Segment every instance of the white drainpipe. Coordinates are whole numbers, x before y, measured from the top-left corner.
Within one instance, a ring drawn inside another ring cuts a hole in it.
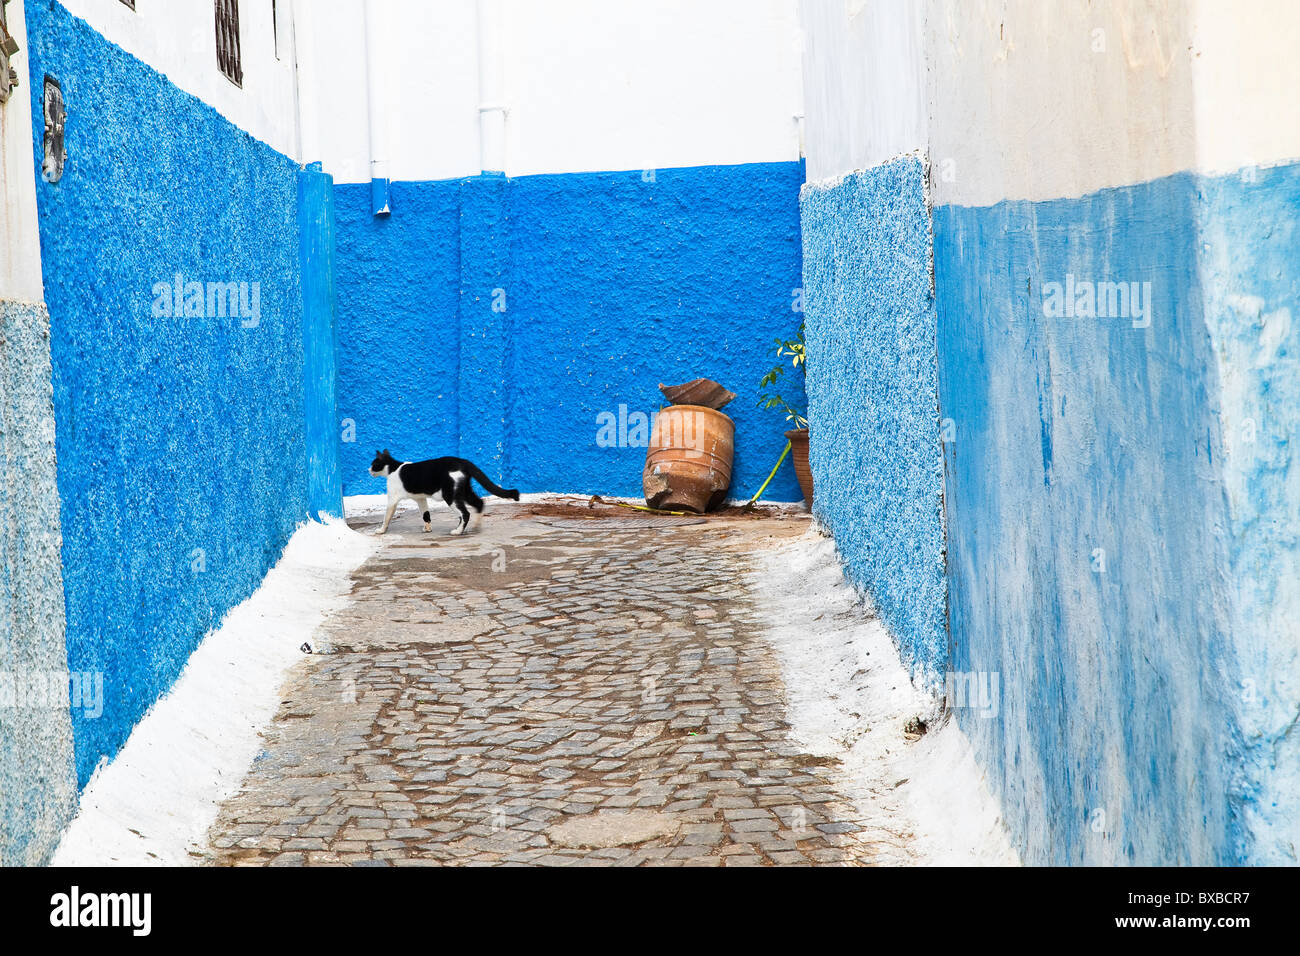
[[[482,173],[505,173],[506,121],[507,110],[504,99],[504,29],[501,0],[478,0],[477,9],[478,28],[480,145]]]
[[[389,23],[385,13],[386,0],[365,0],[365,37],[367,76],[367,105],[368,109],[372,205],[373,215],[386,215],[390,214],[389,187],[391,182],[389,142],[389,123],[390,101],[388,86],[388,47]]]

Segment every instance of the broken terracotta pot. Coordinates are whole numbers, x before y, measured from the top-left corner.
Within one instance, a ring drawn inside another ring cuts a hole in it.
[[[736,395],[716,382],[701,377],[677,386],[658,385],[660,390],[672,405],[693,405],[719,410],[734,399]]]
[[[652,508],[703,513],[720,505],[725,499],[730,485],[734,446],[734,423],[728,416],[714,409],[697,405],[674,405],[660,410],[654,422],[643,473],[643,488],[647,504]]]

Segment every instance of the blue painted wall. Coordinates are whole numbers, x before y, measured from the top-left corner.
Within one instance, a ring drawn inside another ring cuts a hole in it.
[[[341,453],[344,495],[384,492],[383,480],[369,478],[366,472],[377,448],[389,448],[398,457],[418,458],[457,453],[459,433],[460,304],[459,185],[457,181],[394,183],[390,186],[394,215],[377,217],[372,214],[370,184],[335,185],[336,249],[340,364],[338,372],[338,411],[344,432]]]
[[[308,501],[311,515],[343,516],[340,452],[341,434],[337,411],[337,326],[334,197],[332,177],[322,172],[319,162],[298,173],[298,210],[303,322],[304,376],[304,433],[307,458]]]
[[[58,184],[37,183],[45,293],[50,317],[69,664],[73,670],[103,671],[106,701],[99,719],[72,714],[78,779],[83,786],[99,759],[116,753],[135,722],[174,681],[193,648],[226,611],[253,591],[306,511],[303,384],[304,374],[296,166],[243,132],[53,3],[27,4],[32,77],[52,75],[61,82],[69,109],[66,174]],[[260,318],[254,328],[232,318],[153,318],[154,283],[171,282],[178,272],[188,281],[260,282]],[[41,116],[41,83],[32,82],[33,113]]]
[[[915,680],[931,687],[941,686],[948,661],[942,515],[942,463],[936,353],[936,318],[930,278],[930,218],[925,196],[925,169],[919,158],[909,157],[846,176],[832,185],[805,187],[801,198],[810,421],[810,460],[814,474],[816,515],[833,533],[849,577],[870,597],[898,644]]]
[[[459,448],[524,491],[560,491],[640,496],[645,445],[602,446],[597,442],[600,412],[654,412],[663,404],[657,385],[713,377],[739,395],[726,410],[738,425],[732,495],[747,498],[762,483],[784,445],[782,417],[756,407],[758,380],[775,361],[772,342],[797,330],[793,291],[802,283],[797,195],[804,171],[801,162],[660,170],[394,184],[391,218],[370,215],[368,186],[338,186],[341,342],[345,357],[340,373],[340,415],[356,422],[356,443],[343,445],[345,494],[380,493],[383,484],[364,473],[376,447],[388,447],[398,456],[421,457]],[[766,493],[771,500],[799,500],[797,484],[788,463]]]
[[[1205,313],[1220,370],[1217,404],[1224,450],[1216,465],[1222,468],[1227,500],[1225,528],[1232,617],[1230,631],[1236,663],[1228,673],[1230,716],[1246,746],[1240,771],[1229,808],[1248,831],[1239,857],[1253,863],[1295,866],[1300,852],[1300,813],[1295,812],[1300,786],[1300,737],[1294,731],[1300,707],[1300,469],[1296,451],[1300,428],[1300,164],[1290,164],[1202,180],[1199,185],[1200,257]]]
[[[906,158],[802,193],[814,469],[819,517],[833,530],[849,575],[869,592],[918,675],[994,681],[995,704],[951,698],[1025,861],[1040,864],[1294,864],[1300,837],[1293,796],[1300,788],[1300,742],[1292,741],[1299,683],[1300,482],[1290,449],[1300,426],[1300,216],[1300,165],[1212,177],[1184,174],[1077,198],[926,210],[921,164]],[[1118,316],[1049,315],[1054,283],[1139,282],[1140,306]],[[934,301],[927,272],[932,248]]]
[[[511,279],[511,232],[514,226],[509,209],[511,185],[503,175],[485,175],[460,182],[459,375],[457,386],[458,420],[461,424],[457,454],[477,463],[487,474],[510,487],[519,487],[520,481],[508,465],[512,404],[515,393],[506,367],[507,357],[516,344],[509,313],[511,295],[517,291]]]
[[[1001,712],[994,720],[968,709],[958,710],[1026,860],[1037,863],[1229,864],[1251,855],[1246,815],[1260,767],[1249,767],[1243,752],[1241,643],[1283,641],[1281,634],[1233,635],[1240,622],[1234,570],[1266,555],[1269,535],[1243,555],[1225,488],[1224,377],[1243,373],[1244,364],[1223,354],[1207,310],[1225,291],[1222,278],[1204,271],[1201,233],[1219,213],[1203,203],[1204,180],[1183,173],[1144,184],[1049,202],[1004,202],[990,208],[941,207],[933,213],[942,406],[956,424],[956,440],[946,445],[948,550],[954,670],[1001,674]],[[1043,311],[1044,285],[1077,280],[1150,282],[1150,317],[1047,317]],[[1272,266],[1274,302],[1294,302],[1297,262],[1282,263],[1280,248],[1264,228],[1255,235],[1235,234],[1246,266]],[[1236,187],[1226,181],[1212,185],[1274,220],[1294,195]]]

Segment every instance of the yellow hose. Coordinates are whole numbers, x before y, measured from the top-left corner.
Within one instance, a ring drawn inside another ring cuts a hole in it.
[[[750,501],[746,503],[745,508],[752,508],[763,494],[780,467],[786,456],[791,451],[792,443],[788,441],[776,464],[762,485]]]

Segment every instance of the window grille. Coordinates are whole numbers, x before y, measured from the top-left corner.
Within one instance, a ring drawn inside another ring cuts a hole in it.
[[[222,73],[234,84],[242,87],[243,74],[241,61],[238,0],[215,0],[216,47],[218,63]]]

